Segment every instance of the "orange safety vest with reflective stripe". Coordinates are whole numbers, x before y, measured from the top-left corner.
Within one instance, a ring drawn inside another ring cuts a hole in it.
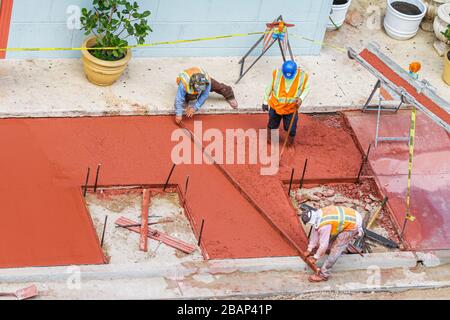
[[[322,209],[322,215],[319,224],[319,228],[325,225],[332,225],[331,235],[335,236],[341,232],[346,231],[355,230],[357,227],[356,216],[358,213],[354,210],[350,208],[335,206],[329,206]]]
[[[273,75],[272,93],[268,102],[270,107],[275,110],[277,114],[281,115],[290,114],[294,113],[297,108],[296,100],[301,94],[303,92],[308,80],[308,74],[299,68],[295,78],[288,92],[286,90],[286,85],[285,78],[281,69],[274,70]]]
[[[193,75],[199,73],[204,74],[208,81],[209,81],[209,75],[202,69],[197,67],[193,67],[193,68],[188,69],[179,74],[177,80],[177,82],[178,86],[180,82],[182,83],[187,93],[187,94],[194,95],[200,94],[194,90],[196,89],[192,87],[190,85],[190,80]]]

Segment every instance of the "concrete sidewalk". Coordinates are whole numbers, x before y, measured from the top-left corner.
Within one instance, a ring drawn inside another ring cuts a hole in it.
[[[238,57],[228,58],[183,58],[133,59],[127,71],[115,85],[105,88],[98,87],[89,83],[85,78],[80,59],[34,60],[0,60],[0,117],[34,117],[59,116],[168,114],[172,112],[176,87],[175,81],[179,71],[192,66],[202,66],[217,80],[233,85],[242,112],[260,112],[265,87],[270,83],[272,70],[281,64],[281,57],[263,58],[238,85],[234,85],[239,73]],[[324,46],[320,56],[298,57],[297,61],[309,72],[311,81],[311,92],[304,105],[302,112],[321,112],[345,109],[358,109],[364,104],[376,80],[369,72],[348,58],[346,54],[331,47]],[[381,44],[382,50],[402,66],[406,68],[411,61],[418,60],[422,62],[421,78],[429,80],[444,99],[450,100],[450,89],[442,80],[443,59],[433,50],[434,34],[420,30],[417,36],[407,41],[399,41],[389,38],[382,29],[372,29],[368,11],[369,1],[360,1],[352,4],[351,21],[352,25],[346,24],[338,31],[327,33],[325,42],[340,47],[352,47],[356,50],[360,50],[370,41],[375,41]],[[235,112],[219,96],[213,95],[201,112]],[[385,6],[385,2],[378,0],[369,2],[373,5]],[[354,18],[355,14],[361,14],[358,19]]]
[[[40,293],[39,299],[198,299],[225,298],[239,297],[244,298],[259,298],[281,295],[300,295],[316,293],[328,293],[371,292],[450,287],[450,270],[448,252],[415,255],[411,253],[370,254],[365,259],[355,255],[345,255],[339,261],[330,280],[324,283],[312,284],[307,281],[308,274],[305,269],[305,265],[298,257],[254,259],[221,260],[186,264],[175,266],[147,263],[136,264],[68,267],[36,268],[2,270],[0,277],[0,291],[13,291],[31,284],[36,284]],[[419,264],[417,258],[423,259]]]

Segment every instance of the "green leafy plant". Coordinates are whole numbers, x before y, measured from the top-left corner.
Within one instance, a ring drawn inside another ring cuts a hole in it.
[[[127,39],[134,37],[138,45],[145,43],[145,39],[152,30],[145,19],[151,15],[150,11],[139,12],[139,6],[136,1],[134,3],[124,0],[93,0],[93,10],[89,10],[85,8],[82,9],[82,15],[80,19],[82,26],[82,30],[85,30],[85,35],[93,34],[96,38],[96,44],[91,48],[109,48],[113,47],[116,49],[106,49],[88,50],[92,55],[102,60],[113,61],[122,59],[125,55],[129,44]]]
[[[450,23],[447,27],[446,31],[444,32],[441,33],[450,41]],[[449,15],[450,17],[450,14]]]

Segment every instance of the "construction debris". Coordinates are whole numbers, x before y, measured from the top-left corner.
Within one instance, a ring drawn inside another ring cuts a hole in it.
[[[159,241],[169,246],[179,250],[185,253],[190,254],[195,251],[196,247],[193,245],[184,242],[178,239],[172,237],[166,234],[156,230],[153,230],[149,228],[148,233],[148,237],[154,240]],[[135,224],[137,223],[124,217],[120,217],[120,218],[116,220],[115,224],[124,227],[129,230],[136,233],[140,233],[142,228],[136,227],[125,227],[128,225]]]
[[[31,286],[18,290],[14,292],[0,292],[0,297],[15,297],[19,300],[25,300],[30,299],[37,296],[38,295],[38,291],[36,286],[35,285],[31,285]]]

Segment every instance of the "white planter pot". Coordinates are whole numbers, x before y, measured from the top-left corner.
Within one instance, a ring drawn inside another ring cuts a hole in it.
[[[329,21],[327,25],[327,31],[332,31],[337,29],[337,27],[341,27],[345,21],[348,10],[351,4],[352,0],[347,0],[347,2],[342,4],[340,4],[332,5],[332,8]],[[344,3],[345,0],[340,1]]]
[[[391,37],[398,40],[406,40],[411,38],[415,36],[419,28],[421,22],[426,13],[426,7],[422,0],[387,0],[387,12],[384,21],[384,27],[387,34]],[[396,10],[391,4],[395,2],[404,2],[412,4],[418,7],[421,13],[417,15],[410,15],[402,13]]]
[[[433,26],[436,37],[441,41],[445,43],[450,44],[450,42],[442,33],[443,31],[444,33],[447,28],[447,27],[450,23],[450,3],[449,3],[439,6],[437,10],[437,15],[435,18]]]
[[[427,11],[425,16],[421,23],[420,27],[425,31],[429,32],[433,32],[433,25],[435,18],[437,14],[437,10],[439,6],[445,3],[450,2],[450,0],[422,0],[426,6],[427,7]]]

